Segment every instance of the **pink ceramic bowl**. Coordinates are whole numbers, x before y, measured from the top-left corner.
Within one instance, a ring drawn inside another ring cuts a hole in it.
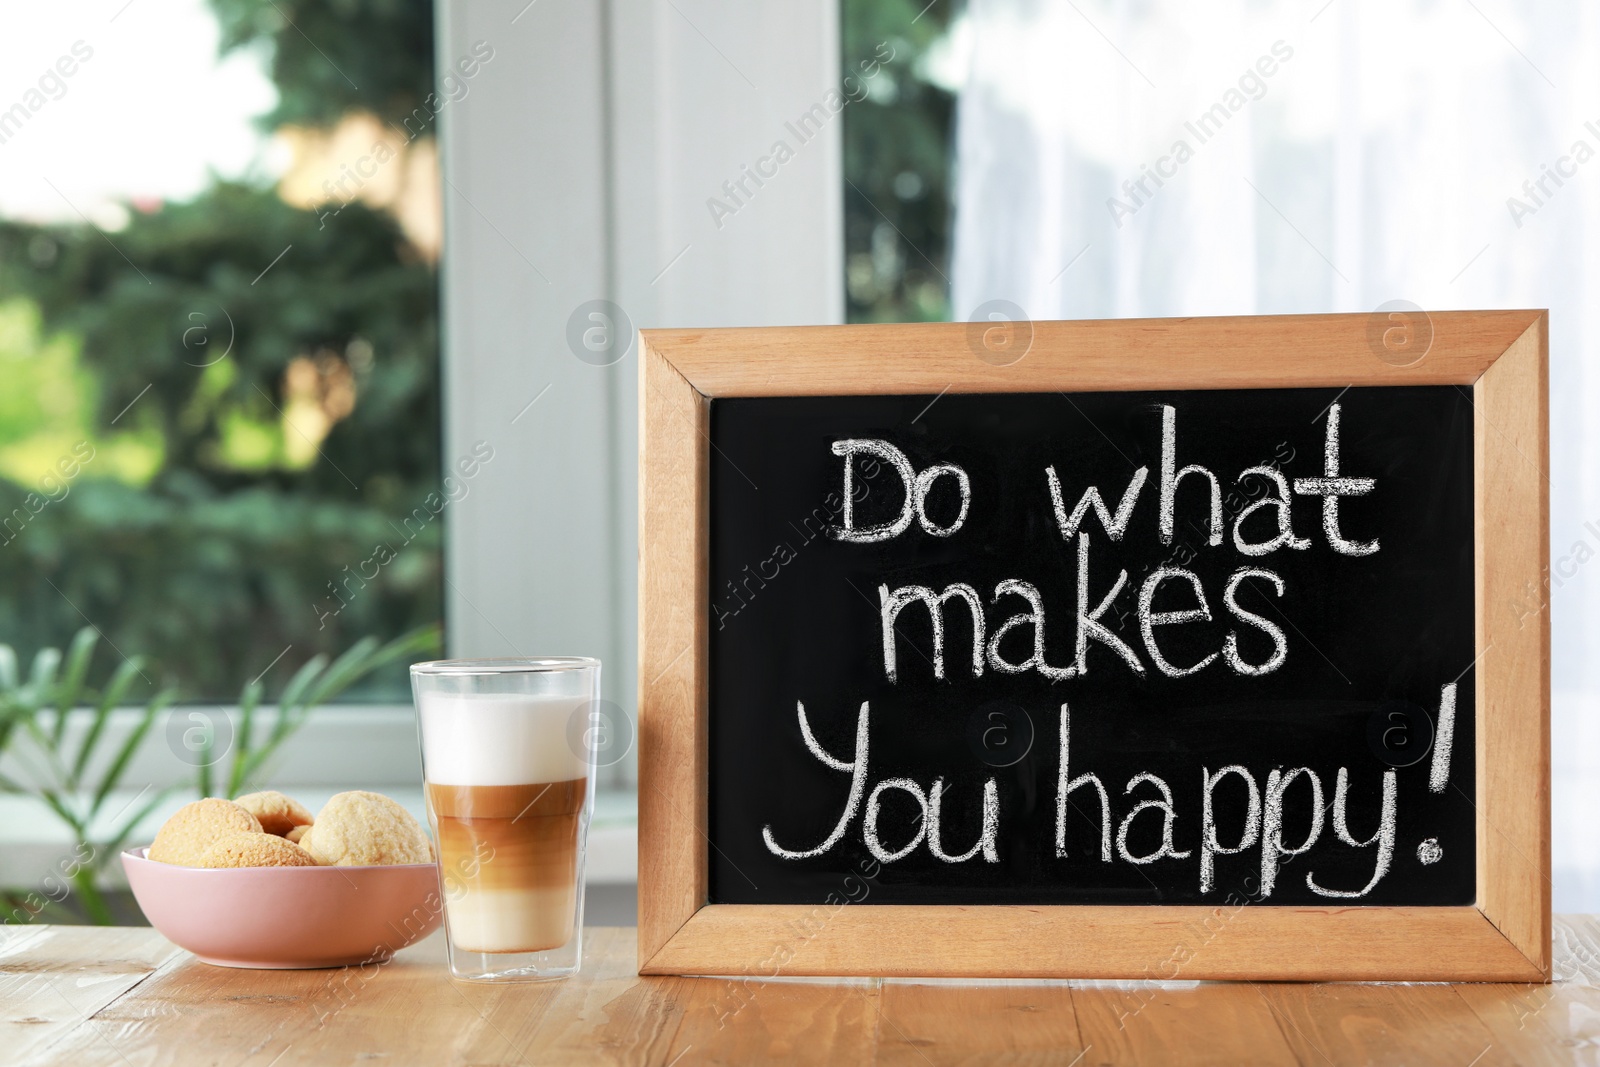
[[[168,939],[209,964],[251,968],[317,968],[379,961],[439,928],[443,911],[436,864],[354,867],[270,867],[206,869],[169,865],[145,858],[146,848],[123,851],[122,860],[132,893],[151,924]]]

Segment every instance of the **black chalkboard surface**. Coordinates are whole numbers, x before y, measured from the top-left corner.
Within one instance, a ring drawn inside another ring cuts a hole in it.
[[[1453,386],[715,399],[710,407],[709,902],[817,904],[868,870],[868,904],[1187,904],[1241,897],[1266,905],[1467,905],[1475,898],[1473,419],[1469,395]]]

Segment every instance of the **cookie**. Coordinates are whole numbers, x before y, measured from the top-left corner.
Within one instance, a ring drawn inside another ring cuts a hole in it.
[[[257,817],[265,833],[284,837],[296,826],[307,825],[312,822],[312,815],[305,807],[280,792],[268,790],[238,797],[234,802]]]
[[[316,866],[314,859],[297,845],[284,838],[264,833],[233,832],[225,834],[214,841],[202,856],[200,866],[207,868],[230,868],[278,866],[301,867]]]
[[[201,857],[217,838],[230,833],[262,834],[262,827],[256,817],[237,804],[217,798],[206,798],[186,805],[173,814],[161,827],[146,854],[148,859],[169,864],[194,867],[201,865]]]
[[[306,824],[295,826],[283,835],[287,840],[298,844],[302,839],[304,835],[310,828],[310,822]]]
[[[432,863],[429,839],[416,819],[397,802],[381,794],[365,791],[351,791],[338,794],[330,799],[301,838],[300,845],[321,865],[354,866]]]

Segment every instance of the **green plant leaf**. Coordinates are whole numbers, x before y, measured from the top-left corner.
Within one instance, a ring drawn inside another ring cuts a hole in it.
[[[42,788],[35,791],[40,798],[72,829],[76,838],[81,839],[85,836],[85,820],[81,820],[70,809],[54,789]]]
[[[303,722],[304,714],[296,721],[286,723],[287,713],[280,704],[272,730],[265,744],[240,753],[236,773],[230,780],[230,790],[229,799],[236,797],[261,768]]]
[[[18,679],[18,663],[15,651],[9,644],[0,644],[0,693],[11,694],[17,690],[19,684]]]
[[[103,709],[113,708],[121,705],[135,677],[139,677],[147,661],[144,656],[136,655],[124,660],[115,670],[103,693],[98,706]]]
[[[78,630],[71,641],[65,662],[65,668],[55,689],[54,698],[54,719],[52,727],[52,742],[58,750],[62,746],[70,711],[78,704],[83,693],[85,678],[99,634],[91,625]],[[42,692],[39,699],[44,700],[45,696]]]
[[[98,631],[92,627],[86,626],[76,633],[69,647],[60,683],[56,696],[56,709],[64,715],[77,705],[83,692],[88,669],[99,635]]]
[[[5,752],[8,748],[10,739],[16,725],[23,713],[23,709],[8,699],[0,703],[0,752]]]
[[[232,799],[238,795],[247,773],[248,756],[254,746],[254,714],[263,694],[263,687],[258,677],[246,686],[240,698],[241,722],[234,744],[225,798]]]
[[[143,657],[135,656],[123,661],[114,672],[94,710],[94,717],[81,745],[72,769],[72,781],[75,787],[80,780],[103,734],[106,725],[112,714],[121,703],[134,678],[139,676],[144,662]]]
[[[31,691],[30,702],[36,707],[41,706],[48,701],[62,657],[58,649],[46,647],[37,652],[31,666],[28,687]]]
[[[197,766],[197,780],[196,784],[199,797],[203,799],[213,795],[212,761],[211,756],[212,743],[208,738],[201,752],[202,761]]]
[[[294,705],[301,699],[301,695],[327,663],[327,655],[319,654],[307,661],[292,677],[280,696],[278,703],[280,708]]]
[[[323,676],[307,703],[313,706],[326,702],[373,670],[413,653],[432,651],[438,649],[441,633],[437,626],[425,626],[402,635],[379,647],[375,638],[364,638],[340,657]]]
[[[351,684],[369,669],[367,662],[379,644],[376,638],[368,636],[358,641],[338,657],[310,686],[304,700],[305,706],[315,706],[324,702]]]
[[[114,925],[114,917],[95,880],[96,869],[89,866],[79,867],[71,879],[77,892],[78,901],[93,925],[102,926]]]
[[[170,689],[164,689],[153,698],[146,707],[138,725],[124,741],[96,791],[90,810],[91,814],[98,811],[105,799],[118,785],[127,765],[150,729],[156,717],[172,703],[175,693]]]
[[[98,706],[93,712],[93,718],[81,744],[71,770],[69,785],[75,789],[81,780],[83,772],[104,731],[106,725],[112,713],[112,709]]]
[[[70,772],[61,761],[58,751],[51,745],[49,737],[30,714],[20,720],[22,726],[48,764],[53,781],[59,786],[63,786],[70,780]]]
[[[270,742],[259,749],[253,750],[240,762],[236,779],[230,778],[230,796],[226,799],[234,799],[242,789],[245,782],[251,781],[256,772],[280,746],[280,742]]]
[[[375,653],[369,667],[374,669],[395,660],[417,654],[436,656],[442,648],[442,629],[436,625],[428,625],[416,629],[391,640]]]

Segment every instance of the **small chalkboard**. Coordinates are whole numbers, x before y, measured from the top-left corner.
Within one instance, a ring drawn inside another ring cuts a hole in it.
[[[659,971],[1111,975],[1127,977],[1538,977],[1547,965],[1548,937],[1523,944],[1490,914],[1547,916],[1547,821],[1521,791],[1547,801],[1547,613],[1524,590],[1514,606],[1485,599],[1508,566],[1536,576],[1543,559],[1543,317],[1532,313],[1448,314],[1427,319],[1427,351],[1401,365],[1365,316],[1142,323],[1009,323],[1000,337],[961,326],[644,334],[642,521],[641,969]],[[1175,964],[1158,931],[1176,920],[1197,923]],[[693,565],[674,595],[651,564],[671,557]],[[662,937],[652,908],[688,913]],[[993,938],[1012,943],[1010,963],[994,957]]]
[[[821,905],[849,874],[875,868],[866,900],[886,904],[1204,904],[1237,896],[1267,905],[1330,903],[1465,905],[1474,902],[1472,402],[1450,386],[1327,389],[875,397],[724,398],[712,401],[709,748],[710,903]]]

